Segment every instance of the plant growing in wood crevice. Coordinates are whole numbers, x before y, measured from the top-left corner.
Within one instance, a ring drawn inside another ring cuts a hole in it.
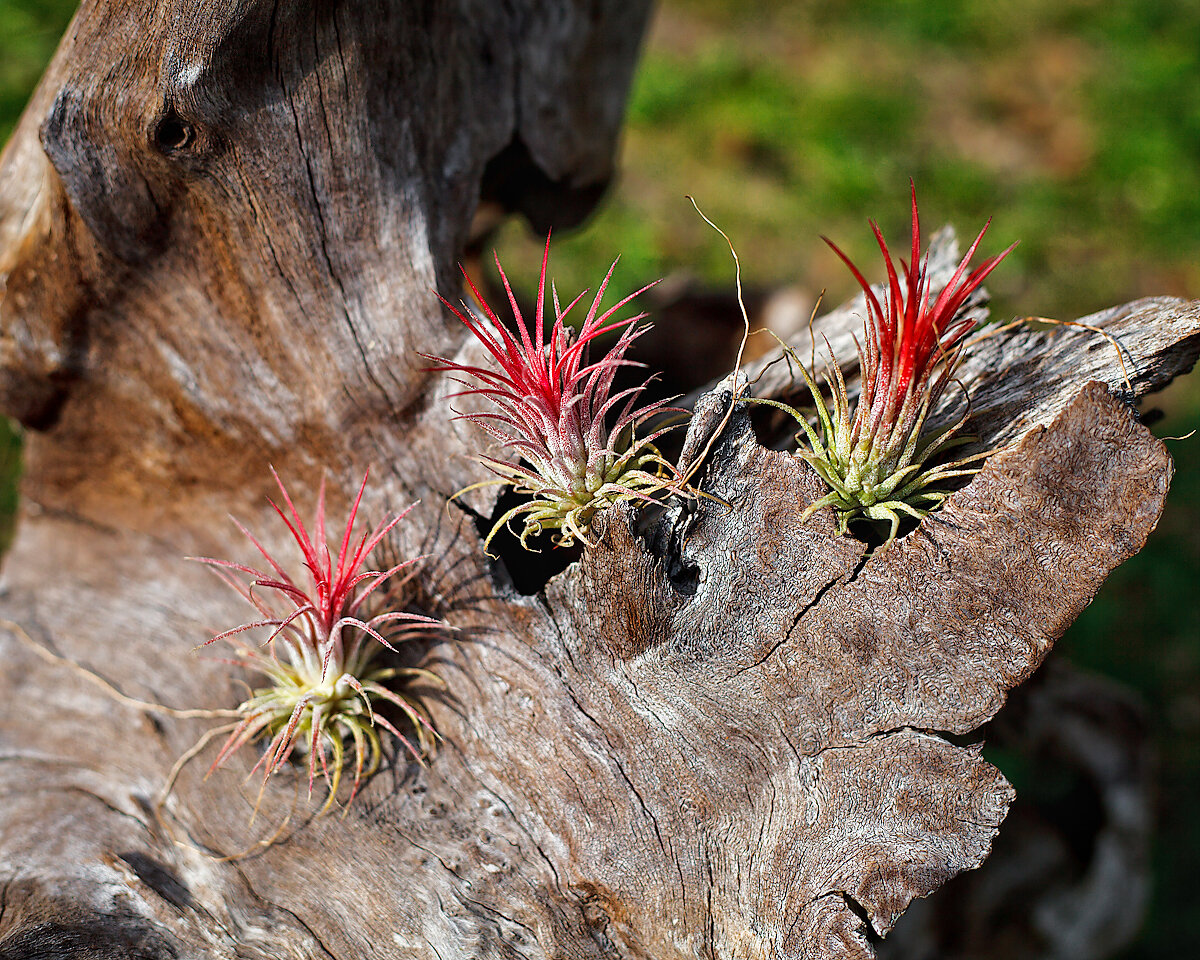
[[[464,270],[463,274],[486,319],[480,318],[463,302],[458,306],[441,299],[491,355],[492,366],[473,366],[443,357],[425,356],[438,365],[431,370],[449,373],[466,388],[450,397],[481,397],[490,404],[491,410],[458,414],[457,418],[470,420],[502,445],[514,462],[485,455],[477,457],[498,478],[465,489],[492,484],[511,484],[525,499],[500,515],[485,538],[485,551],[499,530],[520,517],[520,544],[530,550],[529,538],[544,531],[554,531],[556,545],[588,544],[591,525],[599,513],[624,500],[651,500],[655,493],[671,487],[676,473],[653,444],[670,427],[660,424],[639,435],[647,422],[674,411],[665,400],[637,405],[652,379],[614,392],[614,379],[621,368],[643,366],[625,356],[633,344],[649,327],[636,325],[646,314],[617,319],[616,314],[650,286],[644,287],[602,311],[601,304],[617,261],[611,265],[577,330],[568,325],[572,309],[587,295],[586,289],[563,308],[551,283],[553,321],[546,324],[546,290],[549,236],[541,267],[532,331],[522,313],[497,256],[495,262],[514,317],[515,329],[511,331],[496,315]],[[608,333],[618,333],[616,342],[597,360],[589,355],[597,339]]]
[[[947,460],[947,452],[972,438],[959,435],[970,408],[948,424],[929,431],[925,428],[962,360],[967,338],[977,321],[962,310],[968,298],[1016,244],[968,271],[968,266],[991,222],[979,232],[947,285],[935,297],[930,288],[927,254],[922,258],[915,184],[912,188],[911,254],[898,271],[876,222],[869,222],[884,259],[888,285],[882,303],[855,264],[830,240],[823,238],[851,271],[865,294],[864,340],[857,341],[861,378],[860,395],[852,405],[838,361],[831,356],[825,379],[833,399],[831,411],[812,373],[792,353],[813,399],[819,424],[815,428],[803,414],[788,405],[765,399],[755,401],[784,409],[800,423],[807,446],[797,452],[829,486],[829,492],[805,508],[804,517],[828,506],[836,511],[838,533],[846,533],[850,524],[859,520],[886,521],[889,525],[887,544],[896,537],[902,514],[920,519],[941,504],[950,492],[945,482],[978,471],[987,452]]]
[[[397,586],[393,578],[423,558],[412,558],[383,570],[363,569],[368,556],[416,504],[354,538],[354,527],[368,478],[364,476],[342,532],[335,559],[326,538],[325,483],[321,483],[310,534],[284,485],[272,468],[286,510],[269,500],[301,551],[306,574],[295,579],[242,524],[235,522],[265,560],[270,573],[238,562],[208,558],[192,558],[208,565],[259,612],[261,617],[213,636],[207,643],[226,640],[237,644],[237,662],[265,679],[237,709],[238,717],[209,771],[216,770],[243,745],[267,737],[267,748],[253,770],[263,769],[264,781],[296,755],[306,757],[309,796],[319,770],[328,790],[326,808],[335,800],[344,766],[353,756],[353,799],[364,777],[377,770],[382,754],[380,728],[390,734],[417,760],[432,748],[434,733],[419,699],[405,686],[421,679],[440,686],[439,678],[422,669],[384,665],[378,655],[422,631],[439,628],[442,622],[409,611],[385,609],[367,613],[384,585]],[[377,710],[385,702],[399,709],[415,731],[415,743]],[[250,648],[235,640],[255,628],[270,631],[260,648]]]

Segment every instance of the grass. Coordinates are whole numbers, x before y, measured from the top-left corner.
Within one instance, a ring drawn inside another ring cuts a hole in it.
[[[77,5],[69,0],[0,0],[0,144],[7,141],[34,86],[40,77]]]
[[[826,233],[858,261],[875,262],[866,217],[879,219],[888,238],[905,236],[907,179],[916,178],[927,225],[954,222],[964,234],[994,216],[988,254],[1019,238],[1020,246],[990,282],[998,318],[1027,313],[1072,318],[1147,294],[1200,295],[1200,62],[1193,39],[1200,35],[1200,5],[1191,0],[1146,0],[1137,4],[1103,4],[1088,0],[937,0],[885,0],[740,3],[729,0],[667,0],[662,4],[632,91],[619,181],[587,226],[556,241],[554,271],[561,289],[582,289],[620,251],[622,287],[683,270],[724,289],[732,284],[727,251],[683,199],[690,192],[737,243],[751,286],[799,284],[836,302],[853,294],[853,281],[818,238]],[[1125,960],[1175,953],[1200,917],[1191,877],[1200,860],[1200,822],[1191,812],[1200,790],[1200,621],[1189,601],[1200,574],[1200,439],[1173,444],[1178,474],[1161,526],[1143,553],[1118,570],[1061,644],[1059,653],[1135,688],[1145,697],[1161,751],[1162,787],[1154,896],[1147,925]],[[0,139],[6,138],[74,7],[64,0],[0,0]],[[498,236],[499,254],[528,292],[535,284],[539,242],[513,221]],[[1183,433],[1200,423],[1200,377],[1168,390],[1159,403],[1168,414],[1159,433]],[[11,479],[15,438],[0,437],[0,474]],[[0,477],[0,513],[11,511],[11,482]]]
[[[619,183],[590,225],[556,247],[557,271],[563,286],[586,286],[595,266],[620,251],[633,281],[687,269],[712,284],[728,284],[727,254],[682,198],[688,192],[734,237],[753,282],[766,287],[799,282],[837,299],[853,292],[852,282],[818,238],[831,236],[855,259],[873,256],[865,218],[877,217],[889,237],[905,234],[907,178],[915,177],[929,225],[952,221],[965,233],[994,215],[991,243],[1022,242],[1004,271],[991,282],[999,316],[1028,312],[1071,318],[1148,293],[1195,294],[1200,282],[1200,66],[1187,39],[1200,34],[1200,5],[1180,2],[1112,9],[1091,3],[974,3],[763,4],[748,11],[740,4],[716,2],[667,3],[661,12],[632,92]],[[500,239],[501,252],[534,244],[514,222]],[[526,252],[505,262],[537,261]]]

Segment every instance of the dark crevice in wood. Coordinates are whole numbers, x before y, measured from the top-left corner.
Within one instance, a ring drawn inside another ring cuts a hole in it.
[[[139,879],[175,908],[182,910],[190,909],[193,905],[193,898],[187,887],[169,867],[151,856],[137,851],[116,854],[136,875]]]
[[[49,920],[27,925],[0,939],[0,956],[7,960],[56,960],[60,958],[75,960],[175,960],[180,954],[164,935],[150,929],[141,918],[119,914],[81,916],[77,914],[69,920]]]
[[[690,498],[673,498],[666,504],[638,505],[634,517],[634,528],[640,541],[650,555],[661,564],[668,583],[679,596],[686,599],[695,595],[702,573],[699,563],[685,557],[685,544],[697,517],[696,502]]]
[[[757,441],[767,449],[778,450],[795,450],[800,444],[806,444],[805,435],[795,419],[783,411],[765,404],[751,404],[748,411],[751,424]],[[816,415],[814,411],[808,420],[815,425]],[[797,407],[798,412],[805,413],[805,408]]]
[[[193,127],[182,119],[172,108],[168,108],[163,117],[156,123],[153,133],[153,142],[156,148],[166,156],[188,148],[193,142],[195,138],[195,131]]]
[[[857,901],[853,895],[845,891],[835,891],[834,893],[844,901],[848,909],[858,918],[862,925],[862,931],[869,944],[877,945],[882,942],[883,938],[875,929],[871,921],[869,913],[863,905]]]
[[[536,596],[551,579],[564,571],[582,555],[583,548],[581,544],[565,547],[554,544],[555,531],[545,531],[527,539],[528,547],[522,545],[518,534],[513,532],[512,526],[520,527],[522,521],[519,517],[498,530],[489,545],[488,551],[494,558],[489,564],[496,588],[502,591],[511,589],[521,596]],[[468,511],[473,515],[481,543],[505,513],[530,499],[529,495],[520,493],[510,485],[504,485],[497,499],[491,517],[486,518],[474,511]]]
[[[581,223],[594,208],[608,187],[607,181],[579,186],[551,179],[535,160],[518,132],[507,145],[490,159],[484,169],[480,191],[481,202],[495,202],[507,211],[522,213],[535,233],[544,236],[552,229],[558,230],[567,229]]]

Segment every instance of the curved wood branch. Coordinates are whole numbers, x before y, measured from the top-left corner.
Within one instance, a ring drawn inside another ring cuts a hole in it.
[[[460,335],[431,292],[454,292],[453,262],[498,156],[531,164],[527,192],[505,174],[504,197],[533,206],[551,190],[576,197],[606,177],[644,9],[615,3],[299,4],[85,3],[0,166],[0,397],[30,428],[23,511],[0,602],[0,751],[6,770],[0,837],[0,950],[5,956],[410,957],[684,958],[867,957],[909,902],[984,860],[1013,792],[981,754],[944,736],[973,732],[1032,671],[1111,568],[1140,547],[1157,519],[1171,469],[1165,450],[1110,393],[1115,366],[1087,335],[996,335],[986,349],[977,388],[980,442],[1015,441],[911,536],[872,558],[821,515],[799,522],[817,481],[795,457],[760,447],[741,409],[718,438],[700,480],[707,497],[672,503],[661,515],[614,509],[601,544],[535,596],[518,596],[483,555],[473,510],[491,512],[485,493],[447,508],[445,498],[472,480],[470,427],[452,423],[416,350],[452,354]],[[262,504],[271,460],[298,486],[327,474],[343,500],[367,463],[375,466],[367,514],[423,500],[387,547],[400,555],[429,554],[416,579],[422,605],[458,628],[456,637],[409,650],[450,685],[428,701],[443,744],[427,769],[394,756],[345,816],[315,817],[300,771],[244,782],[249,756],[206,779],[201,756],[163,794],[172,766],[213,724],[160,707],[229,709],[242,697],[238,671],[191,650],[241,617],[238,601],[183,554],[246,557],[229,509],[279,547]],[[1193,362],[1200,345],[1198,306],[1154,301],[1104,318],[1135,357],[1135,384],[1151,390]],[[721,389],[699,401],[689,443],[696,450],[731,402]],[[848,322],[845,311],[824,322],[832,343]]]

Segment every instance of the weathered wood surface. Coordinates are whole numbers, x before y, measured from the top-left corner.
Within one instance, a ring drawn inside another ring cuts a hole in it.
[[[915,902],[878,950],[884,960],[1058,960],[1099,960],[1120,955],[1139,932],[1151,886],[1151,843],[1157,763],[1145,707],[1129,690],[1053,657],[1029,683],[1016,690],[1000,714],[985,729],[988,745],[1021,759],[1025,778],[984,867],[955,878],[928,900]]]
[[[974,731],[1035,668],[1112,567],[1139,548],[1156,521],[1171,471],[1166,451],[1096,379],[1115,385],[1120,370],[1090,336],[1006,334],[988,342],[990,368],[1018,363],[1021,390],[983,376],[978,387],[982,442],[1016,440],[934,518],[883,555],[865,560],[861,543],[832,537],[829,517],[797,518],[816,491],[812,474],[792,457],[760,447],[740,411],[719,439],[699,480],[715,498],[678,503],[655,523],[614,511],[600,546],[535,596],[516,596],[482,555],[475,517],[444,500],[474,477],[475,432],[451,421],[415,350],[452,354],[463,333],[430,292],[456,293],[453,265],[479,196],[544,212],[556,194],[568,210],[606,178],[644,10],[625,3],[497,4],[85,4],[0,164],[0,398],[29,428],[20,529],[5,566],[0,616],[135,699],[181,708],[233,706],[242,690],[229,666],[190,654],[208,635],[243,619],[239,601],[183,554],[250,558],[226,511],[281,545],[263,504],[269,461],[298,489],[328,474],[341,498],[370,464],[369,514],[422,499],[390,549],[430,555],[417,579],[421,606],[457,627],[457,636],[410,652],[450,684],[430,705],[444,743],[427,770],[394,758],[344,817],[311,818],[298,776],[275,776],[252,823],[257,782],[241,783],[249,757],[205,781],[203,759],[186,768],[160,812],[154,810],[170,766],[210,725],[122,701],[0,629],[0,955],[106,957],[866,958],[910,901],[984,860],[1012,791],[980,754],[940,735]],[[1200,347],[1198,305],[1154,302],[1102,319],[1129,342],[1136,391],[1155,389],[1193,362]],[[700,402],[691,448],[722,418],[727,392]],[[858,323],[843,311],[824,324],[832,339]],[[275,845],[226,860],[272,834],[292,812]]]

